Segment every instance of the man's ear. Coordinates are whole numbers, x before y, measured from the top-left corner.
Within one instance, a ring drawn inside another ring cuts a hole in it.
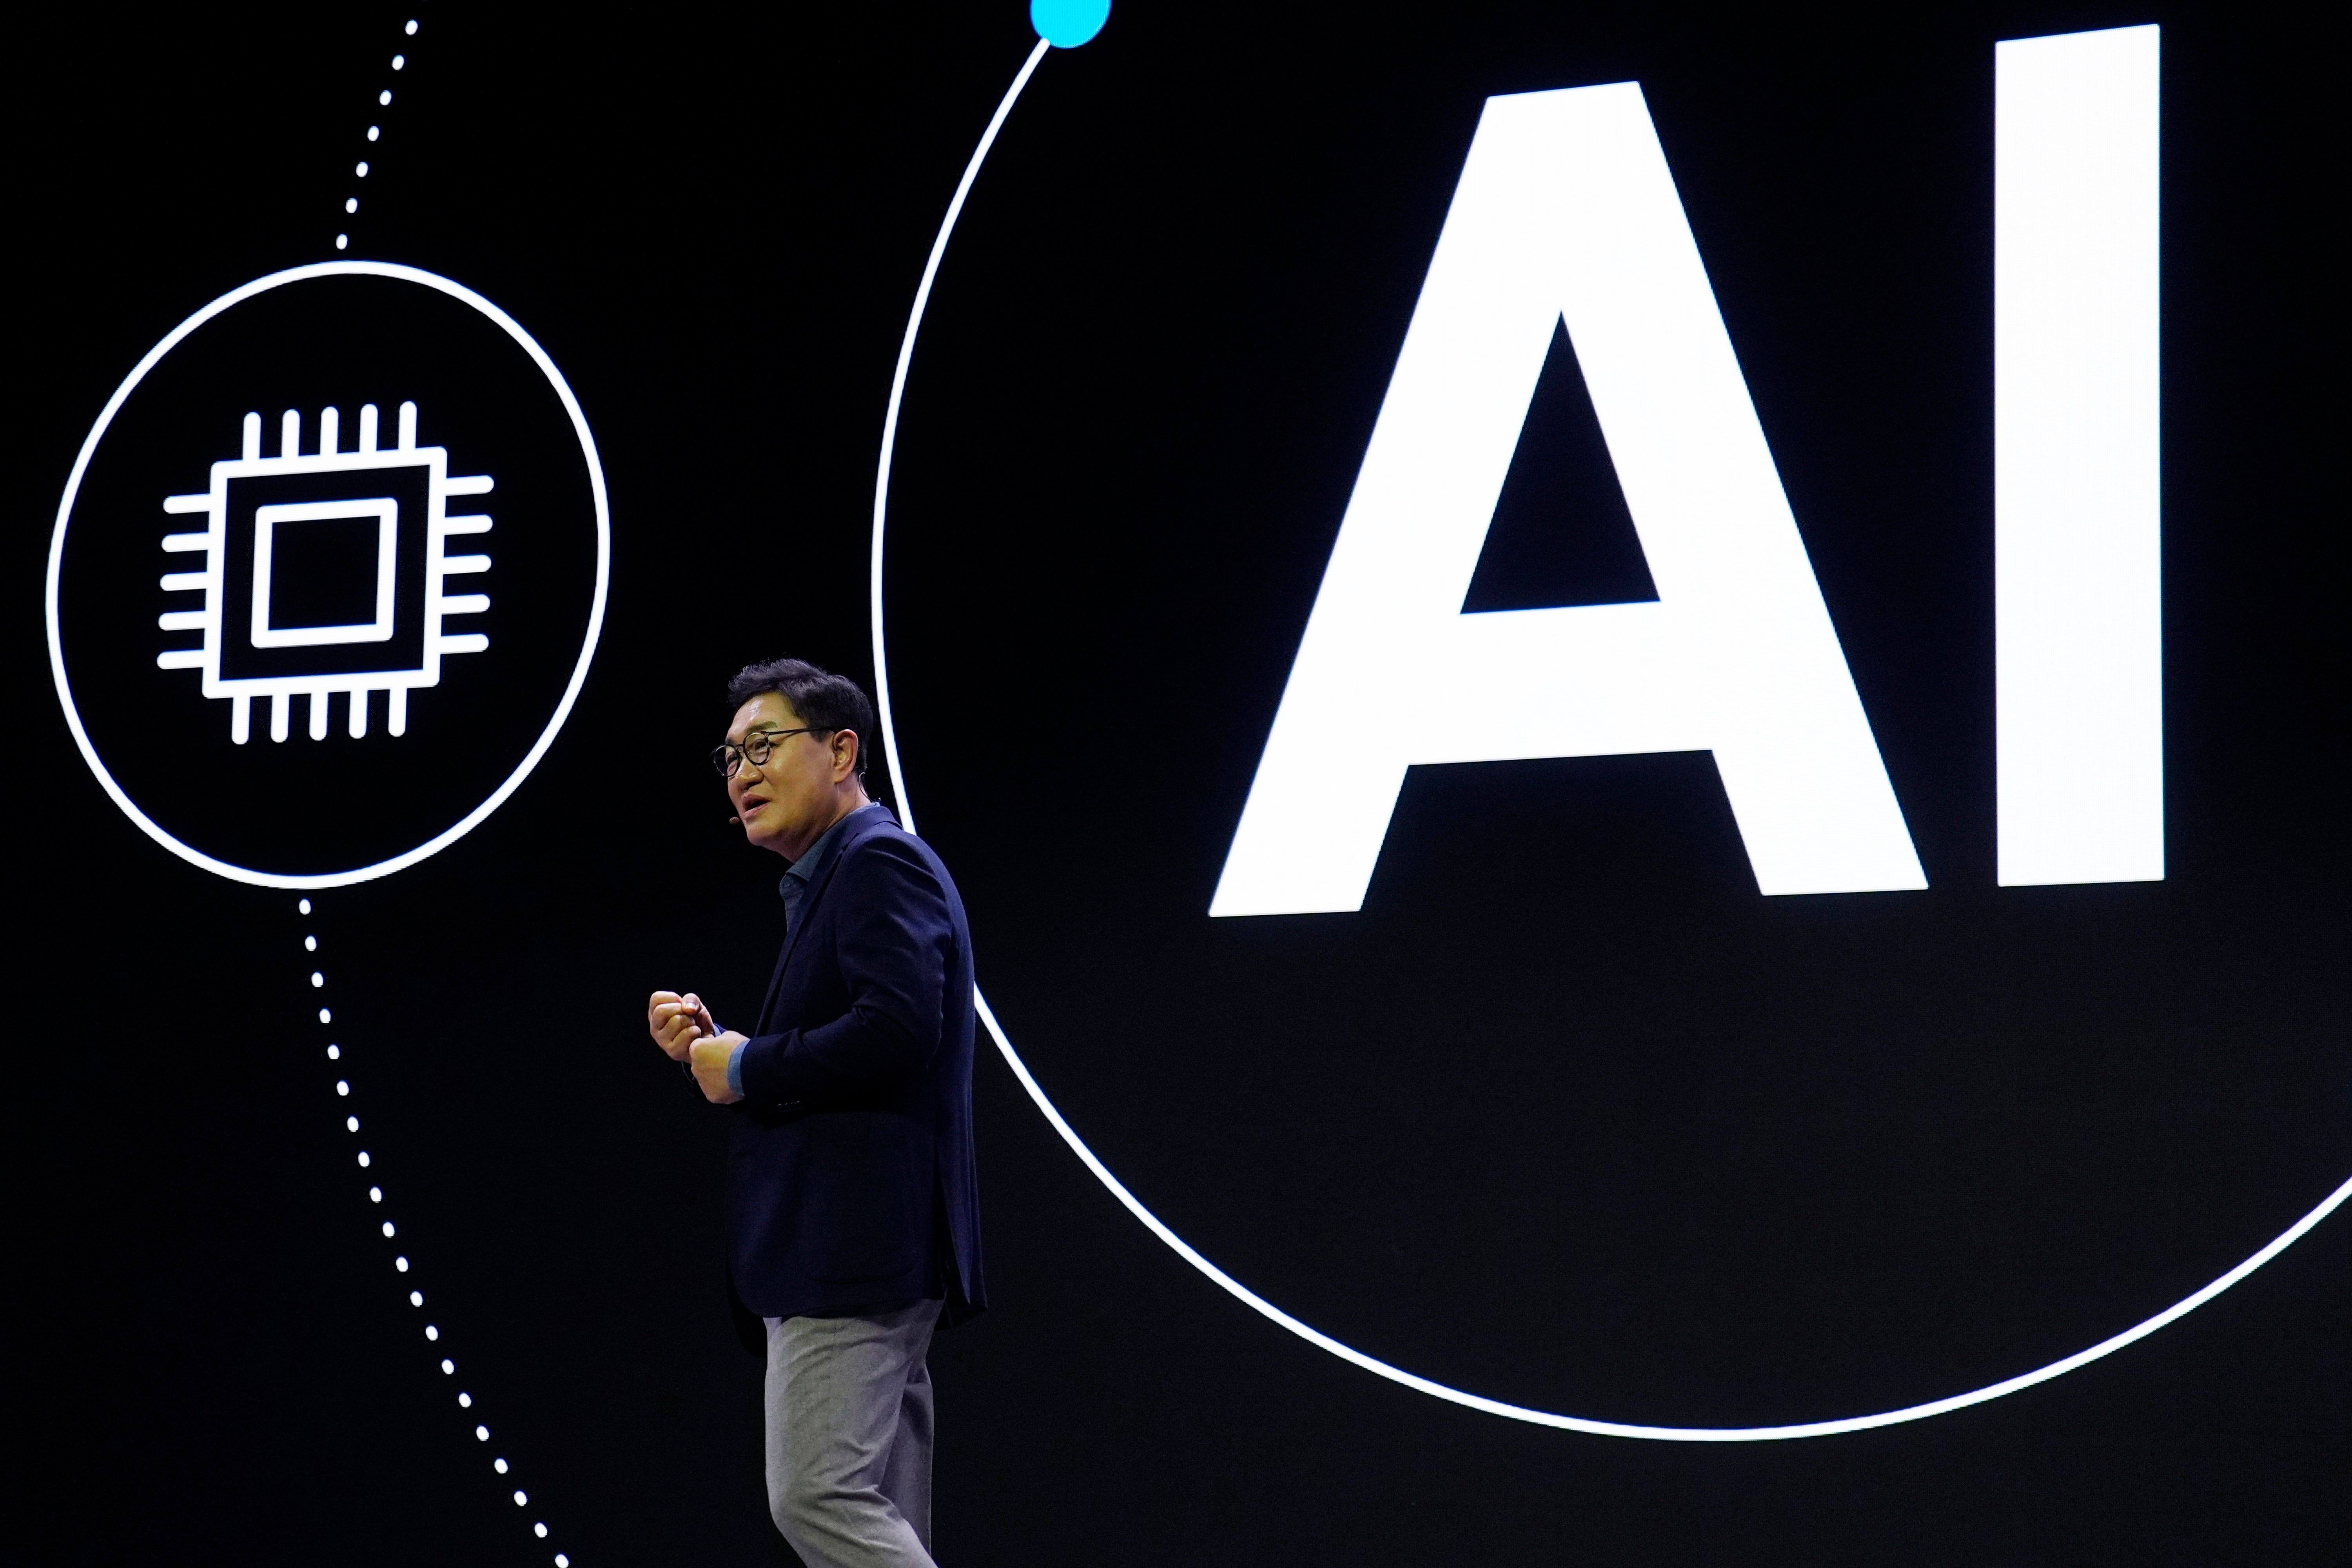
[[[863,741],[856,731],[845,729],[835,731],[834,738],[835,784],[856,777],[856,763],[862,750]],[[845,750],[841,746],[845,737],[849,743]]]

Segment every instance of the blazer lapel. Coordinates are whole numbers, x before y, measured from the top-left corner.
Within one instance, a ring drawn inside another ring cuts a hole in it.
[[[829,861],[809,889],[796,919],[788,931],[759,1016],[758,1027],[761,1034],[768,1033],[772,1015],[790,961],[813,920],[825,890],[850,849],[887,822],[895,826],[895,818],[886,805],[880,812],[865,814],[868,820],[849,824]]]

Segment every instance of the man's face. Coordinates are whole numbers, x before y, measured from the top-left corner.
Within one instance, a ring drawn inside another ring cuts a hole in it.
[[[824,743],[831,739],[799,732],[775,742],[767,762],[756,767],[745,758],[727,782],[730,796],[750,843],[794,858],[803,851],[838,810],[835,786],[840,767],[840,748]],[[729,742],[741,746],[754,732],[800,730],[804,722],[781,695],[767,693],[751,698],[739,709],[726,735]]]

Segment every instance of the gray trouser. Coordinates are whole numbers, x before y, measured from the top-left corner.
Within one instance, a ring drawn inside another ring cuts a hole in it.
[[[925,1358],[941,1302],[927,1300],[871,1316],[769,1318],[765,1393],[767,1492],[775,1524],[809,1568],[935,1568],[929,1553],[933,1397]]]

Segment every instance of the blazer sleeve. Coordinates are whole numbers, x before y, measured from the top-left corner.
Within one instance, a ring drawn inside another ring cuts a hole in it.
[[[942,1040],[946,979],[955,939],[950,905],[942,884],[912,845],[896,836],[876,834],[850,848],[835,869],[823,900],[849,1007],[842,1016],[819,1024],[753,1038],[742,1048],[741,1090],[751,1104],[829,1101],[901,1086],[929,1067]]]

